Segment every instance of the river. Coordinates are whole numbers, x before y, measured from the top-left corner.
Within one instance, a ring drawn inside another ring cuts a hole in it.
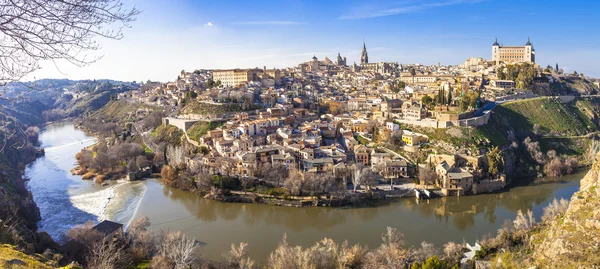
[[[582,172],[562,178],[555,183],[535,183],[525,186],[516,187],[501,193],[459,197],[447,197],[416,202],[415,198],[408,198],[384,204],[354,208],[293,208],[251,204],[229,204],[204,199],[193,194],[163,186],[160,180],[152,179],[139,182],[113,181],[110,186],[101,186],[71,175],[69,171],[75,164],[74,155],[85,146],[95,143],[94,139],[73,128],[72,124],[57,124],[46,127],[39,138],[46,149],[46,155],[29,166],[26,175],[30,178],[28,185],[41,212],[40,229],[48,232],[55,239],[72,227],[90,220],[95,221],[107,219],[127,224],[133,217],[148,216],[152,223],[151,230],[180,230],[202,242],[202,254],[209,259],[221,259],[221,254],[229,249],[232,243],[249,242],[252,257],[262,264],[286,232],[290,243],[308,246],[320,239],[328,237],[340,242],[345,240],[375,248],[381,243],[381,235],[389,225],[404,233],[407,245],[418,245],[423,241],[433,242],[438,247],[449,241],[472,242],[486,234],[495,234],[506,219],[514,219],[518,210],[532,209],[538,220],[542,213],[542,209],[556,197],[569,199],[579,187],[579,181],[586,173]]]

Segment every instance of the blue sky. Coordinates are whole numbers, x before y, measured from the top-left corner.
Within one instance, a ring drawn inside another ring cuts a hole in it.
[[[98,40],[104,47],[91,55],[102,55],[102,60],[81,69],[61,62],[57,71],[52,63],[44,63],[43,68],[32,75],[29,79],[47,77],[82,79],[154,80],[165,81],[173,80],[179,71],[206,68],[287,67],[309,60],[313,54],[322,60],[326,55],[333,60],[338,51],[351,62],[359,60],[363,39],[366,43],[370,61],[391,61],[403,63],[442,64],[458,64],[470,57],[491,58],[491,46],[496,36],[503,45],[524,45],[530,35],[537,53],[536,62],[543,66],[556,63],[569,72],[575,71],[600,78],[600,69],[596,67],[600,60],[600,52],[597,15],[600,4],[596,1],[456,0],[344,1],[333,0],[311,1],[290,0],[278,1],[260,1],[124,0],[126,6],[136,6],[143,11],[131,28],[125,30],[125,38],[119,41]]]

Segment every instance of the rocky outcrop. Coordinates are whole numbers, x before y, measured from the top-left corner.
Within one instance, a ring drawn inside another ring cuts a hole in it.
[[[580,190],[573,195],[568,209],[565,215],[555,220],[545,229],[538,235],[543,237],[539,246],[533,246],[533,255],[534,263],[544,268],[597,268],[600,264],[600,155],[597,155],[592,168],[582,180]]]

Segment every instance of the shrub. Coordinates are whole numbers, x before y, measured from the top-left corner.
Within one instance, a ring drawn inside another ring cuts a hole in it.
[[[542,217],[542,221],[549,221],[553,219],[557,216],[564,214],[567,210],[568,209],[569,201],[562,199],[558,200],[555,198],[545,209],[544,207],[544,212]]]

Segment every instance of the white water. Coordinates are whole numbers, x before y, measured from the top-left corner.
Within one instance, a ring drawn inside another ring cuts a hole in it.
[[[89,221],[98,222],[106,219],[125,224],[129,223],[133,217],[145,192],[145,186],[144,182],[111,181],[109,186],[101,186],[78,176],[71,175],[70,170],[76,165],[75,154],[85,147],[96,143],[96,139],[86,135],[82,131],[74,129],[72,124],[63,123],[47,126],[40,136],[40,140],[45,150],[46,154],[27,167],[26,175],[29,179],[27,184],[40,210],[41,219],[38,225],[41,231],[46,231],[56,240],[60,240],[62,235],[74,226]]]

